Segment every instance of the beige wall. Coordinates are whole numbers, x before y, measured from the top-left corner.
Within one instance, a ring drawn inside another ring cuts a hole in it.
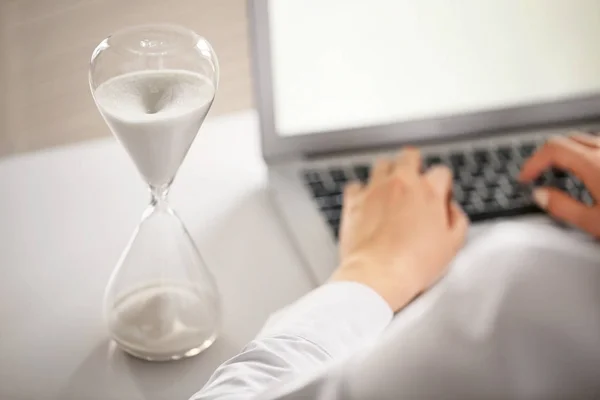
[[[124,26],[144,23],[165,22],[181,24],[190,27],[209,39],[219,56],[221,68],[221,81],[218,94],[211,115],[244,109],[251,106],[250,84],[246,35],[245,0],[0,0],[0,74],[3,78],[0,82],[0,104],[3,110],[0,114],[0,155],[29,151],[110,134],[98,114],[89,93],[87,75],[89,58],[96,44],[110,33]]]
[[[8,100],[8,81],[8,56],[11,52],[8,48],[9,43],[7,35],[8,27],[8,21],[7,16],[9,12],[9,2],[0,0],[0,157],[13,150],[12,142],[9,130],[9,123],[8,119],[10,115],[8,108],[10,104]]]

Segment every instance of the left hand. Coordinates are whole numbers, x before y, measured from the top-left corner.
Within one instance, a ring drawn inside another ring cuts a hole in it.
[[[521,181],[527,183],[535,179],[548,168],[554,167],[570,172],[581,180],[596,201],[595,205],[589,206],[578,201],[557,188],[545,187],[534,189],[533,196],[537,204],[551,215],[559,220],[572,224],[600,239],[600,138],[584,133],[574,133],[567,137],[554,137],[548,140],[523,166],[520,177]]]

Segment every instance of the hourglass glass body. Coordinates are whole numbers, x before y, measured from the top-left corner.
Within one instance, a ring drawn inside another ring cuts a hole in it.
[[[219,74],[217,58],[210,44],[192,31],[177,26],[157,25],[130,28],[116,33],[101,42],[93,53],[90,70],[90,87],[98,109],[112,132],[128,153],[150,190],[151,201],[109,280],[104,296],[104,313],[111,336],[122,349],[137,357],[149,360],[171,360],[196,355],[211,345],[217,336],[220,322],[220,298],[215,282],[184,225],[166,201],[169,188],[211,106],[217,89]]]

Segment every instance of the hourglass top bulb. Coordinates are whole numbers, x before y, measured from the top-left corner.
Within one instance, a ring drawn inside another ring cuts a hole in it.
[[[169,183],[173,178],[200,128],[214,98],[215,90],[212,84],[200,74],[179,70],[133,72],[113,78],[99,85],[94,94],[98,106],[111,129],[128,151],[141,174],[152,187],[159,187]]]
[[[101,43],[93,54],[90,75],[90,84],[93,96],[99,110],[112,131],[126,149],[144,179],[151,187],[163,187],[172,181],[187,152],[200,128],[213,101],[218,83],[218,61],[208,42],[193,32],[182,28],[164,25],[154,27],[146,26],[132,28],[116,33]]]

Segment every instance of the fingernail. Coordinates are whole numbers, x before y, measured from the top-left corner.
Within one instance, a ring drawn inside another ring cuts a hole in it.
[[[549,194],[547,189],[542,188],[538,188],[533,191],[533,197],[538,206],[544,209],[547,207],[548,203]]]

